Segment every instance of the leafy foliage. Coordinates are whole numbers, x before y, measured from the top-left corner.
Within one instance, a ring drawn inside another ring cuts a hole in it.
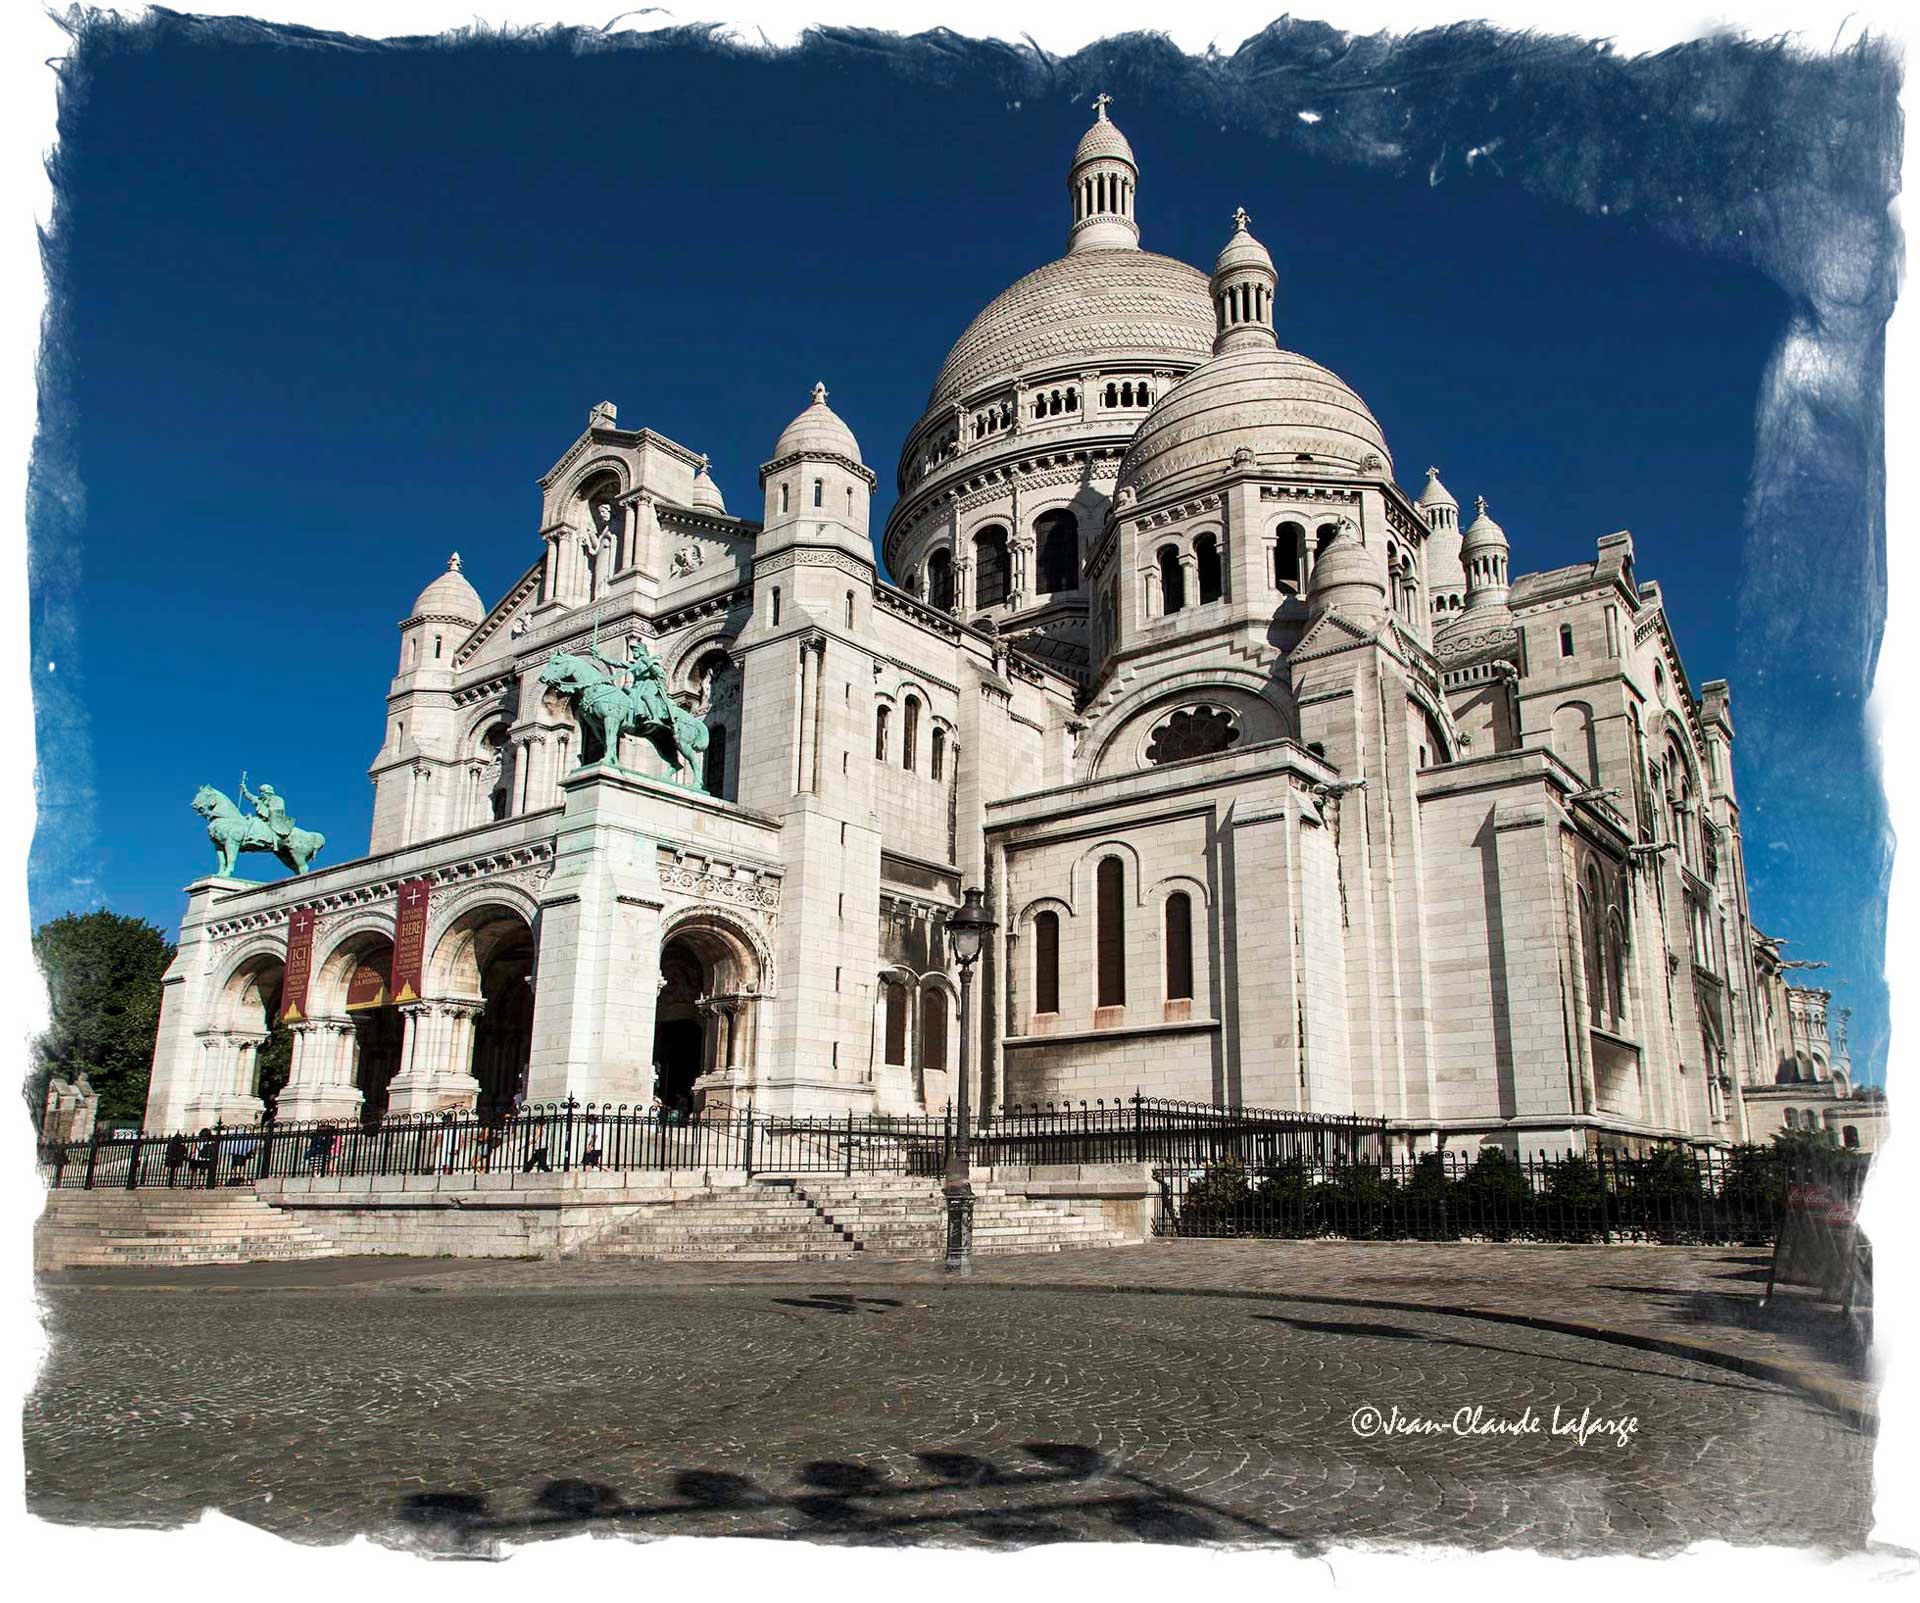
[[[60,917],[42,925],[33,938],[35,958],[47,982],[50,1000],[50,1028],[34,1042],[27,1094],[37,1113],[50,1077],[85,1074],[99,1097],[99,1119],[139,1119],[143,1116],[160,1009],[161,981],[176,949],[160,930],[146,921],[102,911]]]

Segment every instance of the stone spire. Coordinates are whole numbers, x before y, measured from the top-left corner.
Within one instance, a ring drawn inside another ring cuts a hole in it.
[[[1073,220],[1068,243],[1069,254],[1098,249],[1138,249],[1139,232],[1134,216],[1134,200],[1139,170],[1128,140],[1106,115],[1112,97],[1102,93],[1091,102],[1096,119],[1079,143],[1067,179],[1073,202]]]
[[[1215,355],[1235,350],[1278,348],[1272,320],[1277,275],[1269,251],[1249,232],[1249,216],[1243,207],[1234,212],[1235,231],[1217,259],[1210,284],[1216,315]]]

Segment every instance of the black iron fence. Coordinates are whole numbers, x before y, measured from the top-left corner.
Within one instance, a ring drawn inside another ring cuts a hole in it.
[[[773,1116],[747,1108],[713,1112],[689,1121],[659,1109],[567,1102],[498,1111],[480,1110],[331,1122],[270,1122],[255,1126],[42,1145],[40,1163],[50,1185],[60,1188],[206,1187],[301,1175],[375,1176],[591,1170],[743,1169],[750,1173],[874,1173],[933,1177],[942,1173],[957,1136],[952,1112],[918,1116]],[[971,1136],[971,1161],[984,1166],[1129,1162],[1196,1165],[1229,1158],[1260,1165],[1295,1159],[1325,1164],[1378,1157],[1384,1148],[1384,1121],[1183,1103],[1135,1095],[1129,1098],[1008,1109],[981,1121]]]
[[[1771,1244],[1796,1188],[1813,1188],[1836,1208],[1856,1208],[1869,1164],[1860,1156],[1749,1146],[1727,1150],[1664,1148],[1639,1156],[1604,1152],[1517,1158],[1496,1150],[1438,1152],[1412,1158],[1322,1162],[1296,1156],[1261,1164],[1230,1158],[1199,1165],[1162,1165],[1153,1172],[1160,1192],[1155,1231],[1166,1236],[1589,1242],[1639,1241],[1684,1244]]]
[[[973,1164],[994,1167],[1126,1163],[1149,1165],[1158,1189],[1154,1229],[1163,1236],[1540,1241],[1772,1242],[1794,1186],[1818,1186],[1841,1208],[1855,1205],[1868,1165],[1857,1154],[1755,1147],[1515,1158],[1493,1149],[1393,1157],[1384,1121],[1177,1102],[1137,1095],[1113,1100],[1004,1109],[981,1121],[969,1137]],[[938,1177],[958,1137],[951,1111],[923,1116],[777,1116],[739,1107],[688,1120],[656,1108],[569,1103],[335,1122],[284,1122],[165,1135],[103,1133],[89,1142],[42,1145],[40,1166],[49,1186],[65,1189],[227,1186],[269,1177],[373,1177],[581,1171],[743,1170],[750,1174],[872,1174]]]

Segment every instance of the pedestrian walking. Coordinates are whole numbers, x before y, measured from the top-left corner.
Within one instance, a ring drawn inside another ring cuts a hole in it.
[[[190,1151],[189,1143],[182,1134],[174,1133],[167,1140],[164,1151],[164,1162],[167,1186],[172,1189],[176,1184],[179,1169],[188,1162]]]

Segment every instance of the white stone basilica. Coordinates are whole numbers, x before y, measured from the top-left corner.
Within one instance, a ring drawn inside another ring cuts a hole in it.
[[[366,856],[270,884],[211,877],[192,885],[156,1048],[149,1129],[257,1118],[255,1051],[284,1005],[291,928],[301,928],[304,989],[282,1119],[563,1098],[725,1105],[781,1112],[940,1110],[963,1058],[941,918],[977,882],[1000,925],[980,972],[976,1106],[1148,1095],[1387,1118],[1409,1148],[1491,1142],[1531,1151],[1667,1137],[1721,1143],[1746,1135],[1741,1087],[1773,1083],[1783,1051],[1755,975],[1726,683],[1691,684],[1629,533],[1606,534],[1588,562],[1518,578],[1484,499],[1468,522],[1433,468],[1409,495],[1368,405],[1327,368],[1276,343],[1275,266],[1240,214],[1210,276],[1139,248],[1136,159],[1102,102],[1071,163],[1068,251],[994,298],[955,343],[900,454],[898,502],[877,543],[868,529],[874,475],[820,386],[769,453],[758,521],[728,514],[701,455],[600,405],[541,481],[539,559],[490,607],[451,562],[401,623]],[[670,783],[651,748],[623,745],[618,765],[580,766],[578,729],[538,679],[555,648],[624,653],[635,636],[661,658],[671,694],[711,728],[704,793]],[[390,985],[403,890],[427,909],[418,988]]]

